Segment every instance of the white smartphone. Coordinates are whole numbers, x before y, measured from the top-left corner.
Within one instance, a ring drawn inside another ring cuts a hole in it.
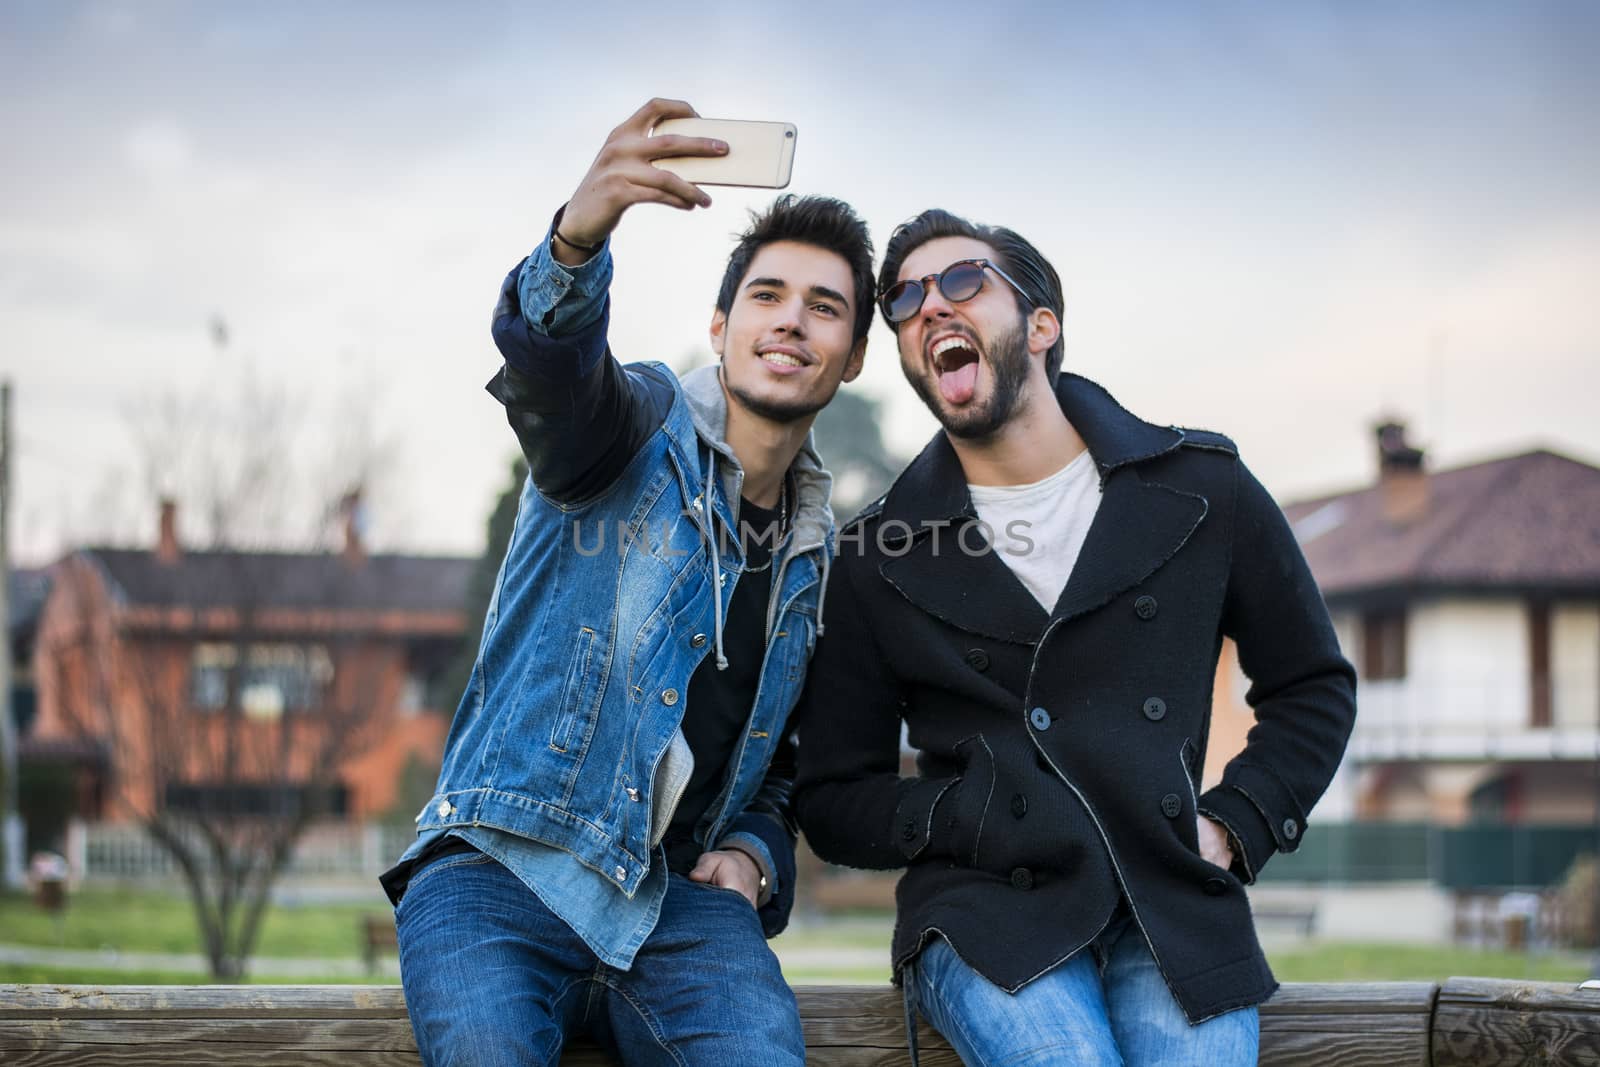
[[[694,118],[662,120],[652,131],[652,135],[666,134],[721,139],[729,145],[728,154],[720,157],[681,156],[655,160],[654,165],[696,184],[739,186],[781,189],[790,183],[797,129],[791,123]]]

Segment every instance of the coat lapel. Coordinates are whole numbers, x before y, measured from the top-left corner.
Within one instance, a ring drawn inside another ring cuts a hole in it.
[[[966,531],[966,542],[972,549],[984,548],[972,553],[963,550],[957,536],[972,519],[963,519],[939,531],[937,553],[932,535],[917,536],[903,556],[887,559],[881,566],[881,575],[908,600],[922,610],[968,632],[1010,642],[1030,644],[1038,640],[1048,621],[1045,611],[997,553],[988,549],[976,527]]]
[[[1079,555],[1051,616],[1052,620],[1069,618],[1103,606],[1121,593],[1147,579],[1182,547],[1203,519],[1209,507],[1205,497],[1142,480],[1135,466],[1124,466],[1106,478],[1102,498]]]
[[[1049,617],[995,551],[966,552],[958,538],[963,528],[976,520],[961,463],[943,433],[938,434],[889,489],[874,533],[884,544],[881,576],[917,607],[965,631],[1019,643],[1037,643],[1047,623],[1093,610],[1150,576],[1182,547],[1205,516],[1208,504],[1203,497],[1141,479],[1138,466],[1181,446],[1183,431],[1146,423],[1127,412],[1100,386],[1076,375],[1062,374],[1057,386],[1057,397],[1065,414],[1086,443],[1102,477],[1103,497],[1068,582]],[[975,530],[968,532],[967,545],[976,546],[981,541]]]

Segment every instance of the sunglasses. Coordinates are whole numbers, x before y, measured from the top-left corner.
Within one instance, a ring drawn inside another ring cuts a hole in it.
[[[1033,301],[1017,282],[988,259],[977,258],[957,261],[941,272],[918,279],[908,279],[900,281],[886,289],[879,298],[880,309],[891,324],[898,325],[916,316],[924,302],[930,282],[936,283],[942,296],[952,303],[966,302],[975,296],[982,290],[985,269],[992,270],[1014,288],[1030,306]]]

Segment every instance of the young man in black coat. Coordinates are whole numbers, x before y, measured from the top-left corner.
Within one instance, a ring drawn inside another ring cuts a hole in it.
[[[1146,424],[1085,378],[1061,373],[1063,292],[1055,269],[1020,235],[932,210],[896,230],[880,273],[880,309],[896,332],[904,374],[944,427],[883,497],[843,530],[828,596],[829,633],[819,643],[802,709],[797,814],[809,842],[823,859],[863,868],[909,867],[898,888],[893,960],[908,997],[966,1061],[1229,1065],[1256,1062],[1258,1005],[1277,987],[1256,938],[1244,889],[1276,851],[1294,851],[1342,755],[1354,718],[1354,671],[1341,655],[1324,604],[1283,515],[1222,435]],[[1257,723],[1216,787],[1199,794],[1218,653],[1224,636],[1236,641]],[[919,757],[918,776],[898,775],[902,719]]]

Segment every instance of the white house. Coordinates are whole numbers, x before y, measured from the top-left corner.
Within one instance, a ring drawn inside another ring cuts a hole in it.
[[[1378,428],[1379,482],[1363,490],[1295,503],[1284,508],[1332,612],[1342,646],[1359,671],[1357,724],[1341,776],[1318,809],[1321,817],[1461,822],[1473,817],[1528,823],[1590,823],[1600,804],[1600,468],[1547,451],[1536,451],[1446,471],[1427,472],[1422,451],[1406,443],[1404,426],[1390,422]]]

